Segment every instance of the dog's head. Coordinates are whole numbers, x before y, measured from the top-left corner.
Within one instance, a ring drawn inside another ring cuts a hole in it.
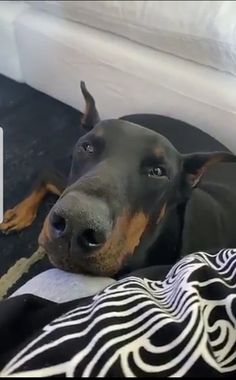
[[[82,120],[82,125],[87,132],[75,145],[69,179],[68,186],[47,217],[39,239],[40,243],[46,250],[52,263],[57,267],[76,272],[84,272],[100,275],[115,275],[130,258],[135,255],[137,249],[147,249],[149,244],[153,242],[152,236],[157,237],[169,209],[182,202],[190,196],[192,189],[196,187],[208,166],[215,162],[226,161],[235,161],[235,155],[223,152],[181,155],[168,140],[159,134],[141,126],[122,120],[110,120],[100,121],[94,100],[82,82],[81,88],[86,102],[86,110]]]

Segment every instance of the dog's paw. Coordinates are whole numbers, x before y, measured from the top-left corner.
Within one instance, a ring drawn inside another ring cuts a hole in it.
[[[0,224],[0,231],[5,234],[8,234],[12,232],[18,232],[30,226],[33,222],[36,217],[36,213],[33,207],[29,207],[29,205],[24,201],[23,201],[13,208],[6,211],[4,215],[3,223]]]

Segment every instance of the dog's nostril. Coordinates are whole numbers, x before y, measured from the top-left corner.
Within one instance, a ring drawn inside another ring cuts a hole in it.
[[[106,238],[104,234],[104,233],[90,229],[86,229],[83,233],[78,236],[77,241],[78,245],[82,246],[82,248],[91,250],[96,248],[100,246],[105,242]]]
[[[65,219],[61,216],[54,213],[51,220],[51,223],[53,227],[60,235],[63,234],[66,228],[66,223]]]

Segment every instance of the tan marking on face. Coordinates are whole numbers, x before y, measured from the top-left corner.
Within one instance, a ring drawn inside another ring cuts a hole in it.
[[[163,207],[162,207],[157,220],[157,224],[161,223],[160,222],[164,217],[166,213],[166,202]]]
[[[135,249],[139,244],[142,236],[146,228],[149,221],[148,217],[142,212],[138,212],[140,213],[135,214],[129,222],[126,241],[125,251],[129,253],[129,254],[133,254],[133,253]]]
[[[95,136],[99,137],[103,137],[104,136],[104,132],[102,128],[97,128],[95,132]]]
[[[154,154],[158,157],[163,157],[164,155],[164,150],[162,148],[158,147],[156,149],[155,147]]]

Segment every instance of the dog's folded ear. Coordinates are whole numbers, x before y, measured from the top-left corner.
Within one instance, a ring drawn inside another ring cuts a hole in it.
[[[98,112],[96,108],[95,101],[91,94],[89,93],[87,89],[84,81],[81,81],[80,84],[81,91],[85,100],[85,111],[81,119],[81,127],[87,131],[91,130],[94,126],[100,119]]]
[[[211,153],[195,153],[191,154],[183,155],[183,164],[184,174],[187,181],[191,188],[196,187],[200,181],[203,175],[210,166],[222,162],[236,162],[236,156],[231,153],[227,152],[213,152]]]

